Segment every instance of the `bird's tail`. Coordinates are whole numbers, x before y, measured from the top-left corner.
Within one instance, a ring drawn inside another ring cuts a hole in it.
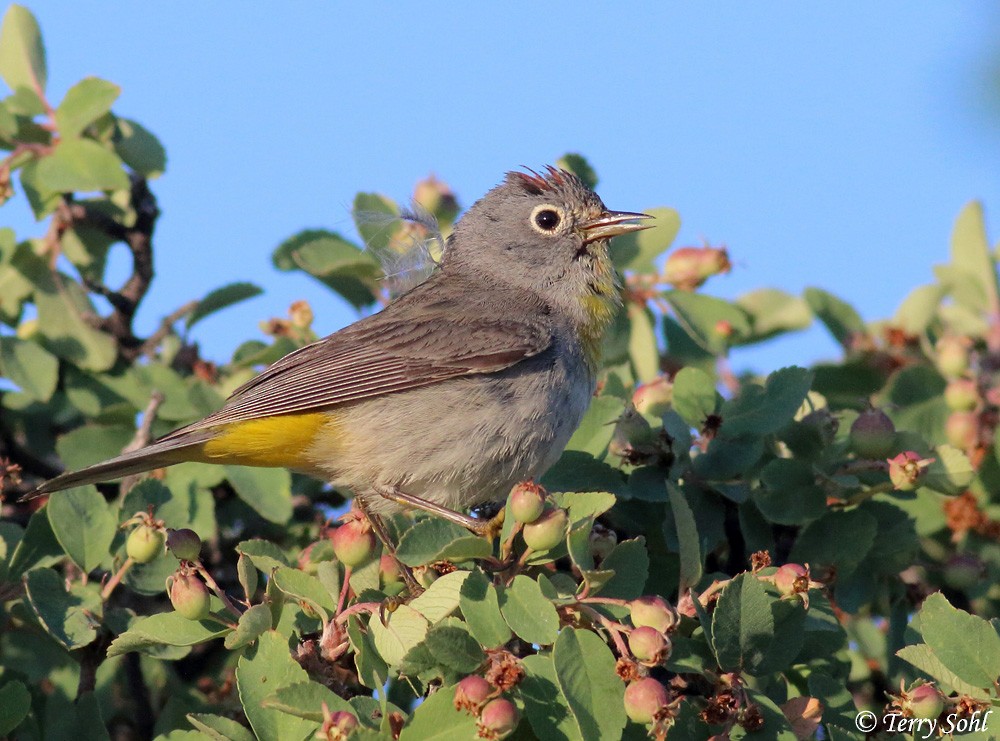
[[[179,435],[175,433],[150,445],[76,471],[66,472],[43,483],[34,490],[23,497],[24,501],[57,491],[77,486],[111,480],[130,475],[144,472],[185,461],[201,459],[196,451],[205,441],[214,435],[210,430],[200,430]]]

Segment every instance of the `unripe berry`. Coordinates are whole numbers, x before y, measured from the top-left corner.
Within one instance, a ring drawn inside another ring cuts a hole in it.
[[[402,583],[402,573],[396,559],[391,554],[384,554],[380,557],[379,566],[381,581],[383,585]]]
[[[654,628],[645,626],[632,629],[628,638],[629,649],[638,662],[648,666],[655,666],[663,663],[669,655],[670,645],[665,636]]]
[[[568,517],[566,511],[560,508],[554,508],[546,511],[535,521],[524,526],[522,534],[526,544],[534,551],[546,551],[557,546],[565,539],[568,522]]]
[[[891,453],[896,430],[891,420],[881,409],[871,408],[862,412],[852,424],[849,436],[850,447],[860,457],[873,460],[884,459]]]
[[[510,494],[511,513],[515,522],[526,524],[534,522],[543,514],[545,506],[545,492],[543,488],[531,481],[516,484]]]
[[[962,450],[969,450],[975,447],[979,438],[979,419],[977,413],[966,411],[955,411],[950,414],[945,423],[945,435],[948,443]]]
[[[953,379],[946,387],[944,391],[945,402],[951,411],[970,411],[976,408],[980,400],[976,382],[970,379]]]
[[[664,376],[660,376],[653,380],[639,386],[632,395],[632,403],[641,414],[661,417],[669,410],[672,398],[672,383]]]
[[[181,560],[192,561],[198,561],[202,544],[200,537],[191,529],[183,528],[185,529],[169,530],[166,541],[167,548],[172,552],[174,556]]]
[[[807,591],[809,586],[809,570],[800,564],[790,563],[779,567],[773,577],[775,586],[783,596],[789,596]]]
[[[962,376],[969,368],[969,349],[970,341],[966,337],[946,336],[938,340],[935,347],[938,368],[945,377],[953,378]]]
[[[424,209],[442,222],[449,223],[453,222],[458,213],[459,206],[454,194],[448,185],[433,175],[418,182],[414,190],[413,200]]]
[[[210,602],[209,591],[205,585],[195,574],[188,572],[179,572],[174,574],[169,585],[169,598],[175,610],[182,616],[189,620],[195,621],[202,620],[208,616],[210,608]]]
[[[163,552],[165,539],[162,529],[143,524],[136,527],[130,532],[126,542],[126,553],[135,563],[144,564],[151,562]]]
[[[456,710],[465,710],[472,714],[476,714],[481,706],[492,692],[492,688],[485,678],[478,675],[471,675],[462,679],[455,687],[454,704]]]
[[[932,684],[923,684],[914,688],[904,696],[903,708],[912,718],[931,720],[937,718],[944,709],[945,701],[944,695]]]
[[[503,739],[510,735],[516,728],[520,720],[520,716],[516,707],[512,702],[504,698],[498,698],[491,701],[484,706],[480,714],[478,725],[480,736],[490,739]]]
[[[646,595],[632,600],[629,606],[632,624],[636,627],[650,627],[661,633],[667,633],[676,626],[678,619],[676,611],[660,596]]]
[[[354,567],[366,562],[372,555],[376,547],[376,540],[370,525],[366,520],[358,518],[349,520],[334,530],[330,537],[335,555],[345,566]]]
[[[624,695],[624,704],[627,715],[633,721],[640,724],[651,724],[655,719],[656,713],[667,704],[669,698],[665,687],[657,680],[648,677],[631,682],[626,688]]]

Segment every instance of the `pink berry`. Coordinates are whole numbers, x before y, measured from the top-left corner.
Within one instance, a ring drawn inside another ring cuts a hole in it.
[[[666,689],[659,681],[648,677],[631,682],[626,688],[624,695],[624,702],[626,713],[631,720],[640,724],[649,724],[654,721],[656,713],[667,704],[669,698]]]
[[[910,717],[921,719],[936,719],[944,709],[945,701],[944,695],[932,684],[920,684],[904,696],[904,708],[909,711]]]
[[[642,414],[660,418],[669,410],[672,398],[672,383],[664,376],[659,376],[654,380],[639,386],[633,394],[632,400],[634,407]]]
[[[473,714],[477,713],[480,707],[492,692],[492,687],[483,677],[476,675],[470,675],[461,680],[455,687],[454,705],[457,710],[465,710]]]
[[[170,601],[177,613],[188,620],[197,621],[205,619],[208,615],[210,610],[210,602],[209,591],[205,585],[194,573],[182,571],[173,575],[168,588]]]
[[[774,583],[780,593],[784,596],[789,596],[803,592],[808,591],[809,577],[809,570],[800,564],[790,563],[779,567],[774,576]]]
[[[979,418],[977,412],[965,411],[953,411],[948,417],[945,423],[945,435],[948,443],[962,450],[969,450],[975,447],[979,439]]]
[[[711,276],[728,272],[731,267],[726,248],[717,248],[705,247],[682,247],[669,254],[664,267],[663,281],[681,290],[692,291],[701,285]]]
[[[349,520],[334,530],[330,537],[335,555],[345,566],[354,567],[366,562],[372,555],[376,547],[376,540],[369,523],[364,519],[359,518]]]
[[[976,408],[980,400],[976,382],[970,379],[960,379],[950,381],[944,391],[945,402],[951,411],[970,411]]]
[[[962,376],[969,368],[969,349],[971,342],[967,337],[943,336],[936,344],[935,348],[938,367],[944,376],[954,378]]]
[[[662,663],[669,656],[670,643],[662,633],[651,627],[644,626],[633,629],[629,634],[628,641],[629,649],[638,662],[648,666],[656,666]]]
[[[888,460],[889,478],[895,489],[899,491],[909,491],[916,488],[925,470],[934,459],[922,459],[915,451],[906,451]]]
[[[519,712],[512,702],[503,698],[497,698],[487,703],[480,713],[478,725],[480,736],[491,739],[503,739],[510,735],[516,728],[520,720]]]

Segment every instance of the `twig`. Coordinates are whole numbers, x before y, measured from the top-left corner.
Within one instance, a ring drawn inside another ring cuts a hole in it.
[[[132,557],[127,557],[120,568],[117,570],[105,584],[101,592],[101,598],[102,602],[106,602],[112,593],[135,562]]]
[[[197,300],[192,300],[184,304],[170,314],[163,318],[158,329],[145,340],[140,348],[140,355],[149,356],[166,336],[172,331],[173,325],[175,323],[195,310],[200,302]]]

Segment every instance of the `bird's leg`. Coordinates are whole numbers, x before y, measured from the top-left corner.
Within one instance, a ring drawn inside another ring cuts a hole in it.
[[[405,507],[419,509],[447,520],[467,529],[475,534],[492,541],[499,533],[504,521],[504,512],[503,508],[496,516],[488,520],[477,519],[434,503],[421,497],[405,493],[397,487],[376,487],[375,491],[381,496]]]
[[[396,547],[381,516],[371,511],[362,498],[357,498],[355,501],[358,507],[363,513],[371,525],[373,530],[390,556],[396,563],[399,568],[408,591],[411,597],[416,597],[425,590],[417,581],[409,567],[400,561],[396,554]]]

